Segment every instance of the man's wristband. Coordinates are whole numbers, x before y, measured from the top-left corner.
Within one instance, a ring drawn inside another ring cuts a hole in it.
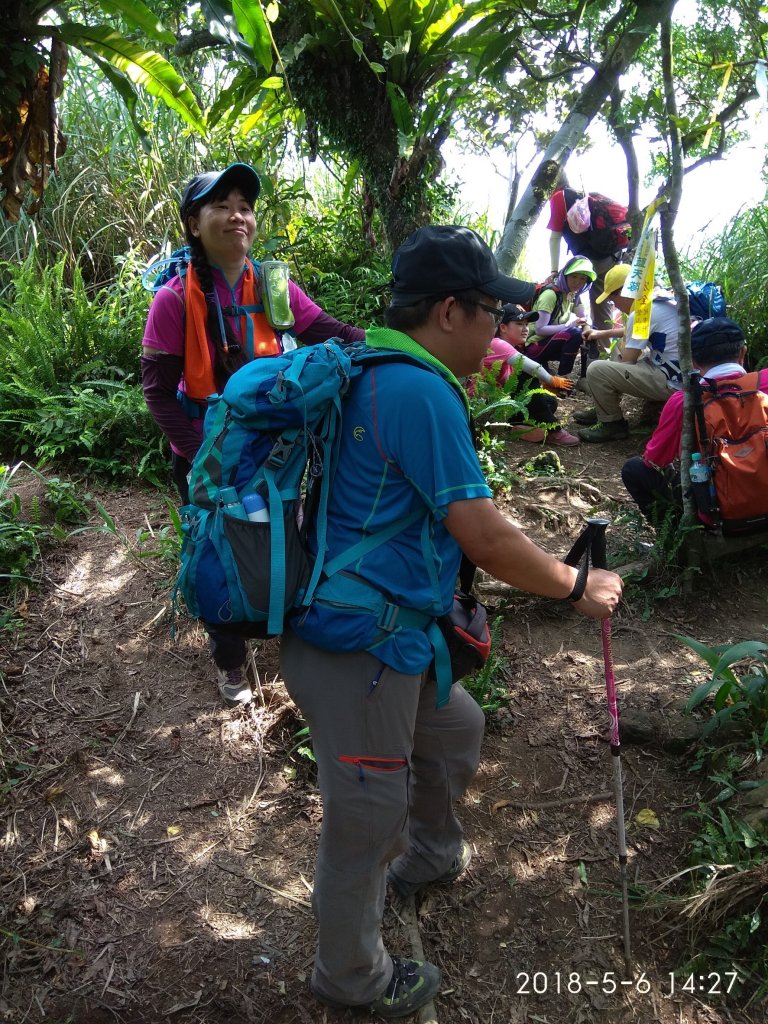
[[[573,602],[577,602],[583,597],[587,583],[589,567],[587,557],[580,564],[574,586],[567,599]]]

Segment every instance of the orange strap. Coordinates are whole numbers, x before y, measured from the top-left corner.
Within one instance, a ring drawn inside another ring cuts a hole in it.
[[[187,269],[185,280],[185,328],[184,373],[187,395],[194,400],[204,400],[217,391],[207,332],[208,306],[197,275],[191,263]],[[243,341],[247,336],[247,318],[250,317],[253,329],[254,357],[277,355],[280,349],[275,333],[263,312],[242,314],[240,328]],[[242,304],[246,306],[258,305],[259,301],[253,265],[248,260],[243,281]]]

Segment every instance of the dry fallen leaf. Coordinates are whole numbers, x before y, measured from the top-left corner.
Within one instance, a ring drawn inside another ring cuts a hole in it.
[[[649,828],[656,829],[660,828],[660,822],[655,812],[649,808],[643,808],[635,817],[635,821],[639,826]]]

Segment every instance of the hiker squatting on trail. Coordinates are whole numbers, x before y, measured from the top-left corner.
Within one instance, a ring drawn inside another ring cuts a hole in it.
[[[497,384],[505,387],[514,367],[518,372],[514,383],[517,393],[527,384],[532,383],[539,389],[552,389],[566,393],[574,388],[569,378],[552,375],[546,368],[523,354],[529,330],[529,322],[534,321],[539,317],[536,311],[527,312],[518,304],[508,303],[503,306],[503,317],[498,328],[498,334],[492,341],[483,363],[485,368],[495,367]],[[520,439],[531,442],[545,441],[549,444],[572,446],[579,443],[579,439],[567,431],[561,423],[556,422],[557,400],[554,393],[539,393],[531,394],[525,413],[516,414],[509,419],[511,423],[524,424],[528,421],[537,424],[547,424],[547,427],[530,427],[519,434]]]
[[[634,299],[621,295],[630,267],[621,263],[610,270],[606,273],[604,298],[609,298],[624,313],[629,315],[625,332],[626,341],[617,359],[599,360],[589,364],[586,377],[587,389],[594,400],[594,408],[573,414],[574,421],[590,428],[577,431],[580,438],[588,442],[603,442],[626,438],[630,430],[621,407],[622,394],[664,403],[674,390],[682,387],[678,355],[678,314],[676,302],[668,297],[656,296],[652,301],[648,341],[633,338],[634,320]]]
[[[247,257],[256,234],[254,206],[261,184],[255,169],[238,162],[222,171],[209,171],[193,177],[184,190],[179,210],[188,251],[156,293],[150,309],[142,344],[141,370],[145,399],[151,414],[171,444],[173,477],[185,506],[188,501],[187,473],[200,445],[207,397],[222,390],[232,373],[250,359],[276,355],[283,351],[282,334],[271,325],[264,310],[260,268]],[[219,690],[229,706],[247,703],[253,697],[246,677],[247,631],[211,625],[208,630]],[[331,318],[290,280],[288,286],[293,335],[305,344],[317,344],[335,336],[353,342],[364,338],[363,330]]]
[[[558,360],[557,374],[564,376],[571,372],[583,340],[582,333],[587,324],[582,296],[596,276],[589,259],[576,257],[566,263],[553,281],[540,287],[532,308],[538,315],[526,344],[526,355],[548,368],[549,361]]]
[[[388,954],[380,935],[387,880],[396,892],[410,896],[430,883],[452,881],[466,869],[471,855],[453,807],[477,772],[484,721],[483,713],[458,682],[451,687],[448,701],[437,709],[436,684],[429,671],[433,651],[423,629],[402,627],[371,638],[359,609],[333,600],[321,581],[310,607],[290,619],[281,644],[281,669],[287,687],[310,727],[324,812],[312,894],[319,936],[310,987],[319,1001],[336,1006],[366,1006],[384,1018],[409,1015],[433,997],[440,987],[440,970],[431,964]],[[530,302],[531,286],[499,274],[493,253],[473,230],[456,226],[430,226],[415,231],[394,254],[391,304],[385,315],[387,327],[366,331],[367,345],[409,354],[411,360],[371,363],[351,382],[339,437],[340,450],[326,516],[328,558],[332,559],[370,533],[421,510],[423,515],[354,563],[357,585],[384,595],[391,607],[442,616],[451,608],[462,552],[477,565],[507,583],[538,595],[573,600],[577,611],[597,619],[613,614],[623,586],[616,574],[593,568],[581,593],[577,587],[577,572],[534,544],[496,509],[473,445],[466,399],[457,378],[478,372],[503,314],[498,301]]]

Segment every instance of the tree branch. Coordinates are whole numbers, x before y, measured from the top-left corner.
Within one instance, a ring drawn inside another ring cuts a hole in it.
[[[624,154],[627,167],[628,201],[628,218],[632,226],[633,238],[638,239],[642,226],[642,217],[639,205],[639,181],[640,177],[637,154],[634,144],[634,135],[632,127],[621,120],[621,106],[624,94],[617,83],[611,94],[607,121],[617,140]]]
[[[205,29],[195,31],[178,39],[173,52],[178,56],[186,56],[204,49],[219,49],[232,46],[229,41]]]
[[[713,121],[720,125],[722,135],[728,122],[742,109],[747,102],[758,97],[758,93],[754,87],[743,87],[729,104],[716,114]],[[687,153],[694,144],[709,131],[712,122],[697,127],[682,137],[681,141],[683,152]]]
[[[515,266],[532,226],[555,187],[559,174],[592,120],[616,86],[620,76],[632,62],[641,46],[663,18],[668,18],[676,0],[638,0],[633,16],[625,31],[605,55],[591,80],[584,88],[542,156],[539,166],[505,227],[496,254],[501,271],[508,274]]]

